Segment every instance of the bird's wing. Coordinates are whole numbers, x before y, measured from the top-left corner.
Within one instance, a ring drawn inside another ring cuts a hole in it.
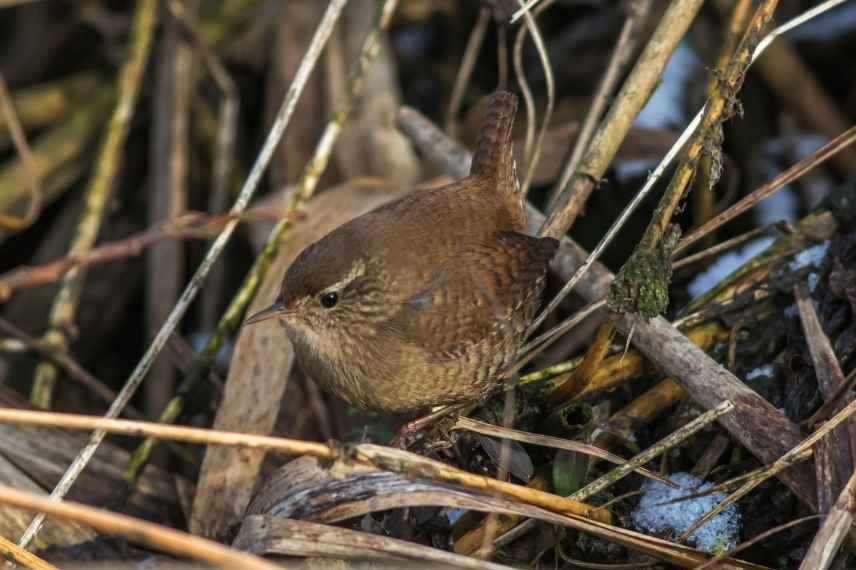
[[[393,330],[410,344],[421,347],[435,360],[448,360],[460,357],[474,344],[494,335],[503,335],[512,322],[525,328],[533,315],[517,314],[521,311],[534,312],[536,304],[533,299],[540,295],[549,262],[558,247],[558,242],[551,238],[536,238],[513,232],[503,232],[495,239],[476,243],[440,266],[424,286],[402,303],[401,308],[387,324]]]

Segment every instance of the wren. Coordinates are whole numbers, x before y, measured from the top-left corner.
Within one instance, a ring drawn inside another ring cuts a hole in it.
[[[491,95],[468,177],[443,187],[416,191],[344,224],[302,251],[284,275],[281,291],[273,305],[247,318],[246,325],[277,316],[294,344],[296,359],[307,374],[329,391],[360,408],[381,413],[410,414],[437,405],[482,400],[516,357],[540,303],[549,263],[559,244],[554,238],[535,238],[523,233],[527,226],[512,151],[511,131],[517,108],[517,97],[504,91]]]

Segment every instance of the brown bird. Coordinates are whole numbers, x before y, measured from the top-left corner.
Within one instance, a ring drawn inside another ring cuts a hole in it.
[[[468,178],[437,189],[417,191],[344,224],[304,250],[285,273],[280,294],[273,305],[247,319],[247,324],[278,316],[293,343],[298,361],[306,373],[328,390],[356,406],[375,412],[407,414],[435,406],[485,398],[503,370],[514,360],[539,305],[548,265],[558,246],[556,239],[525,236],[526,221],[512,151],[511,131],[517,107],[516,96],[502,91],[491,96]]]

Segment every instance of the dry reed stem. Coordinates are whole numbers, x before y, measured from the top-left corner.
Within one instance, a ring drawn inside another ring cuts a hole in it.
[[[136,518],[110,512],[73,502],[55,501],[30,493],[19,491],[5,485],[0,485],[0,504],[34,512],[50,514],[50,516],[85,524],[103,533],[123,536],[136,543],[161,550],[179,556],[192,558],[223,568],[263,570],[281,570],[280,566],[256,556],[228,548],[215,542]]]
[[[623,464],[594,481],[570,496],[573,499],[582,501],[604,490],[622,478],[631,473],[649,461],[679,444],[697,432],[733,410],[735,406],[729,401],[724,401],[670,434]]]
[[[521,369],[539,354],[551,345],[563,335],[581,322],[605,306],[605,300],[601,299],[590,303],[571,316],[540,336],[523,346],[518,352],[518,360],[507,371],[503,372],[503,376],[508,378]]]
[[[293,113],[298,98],[347,0],[331,0],[323,18],[303,59],[293,82],[286,95],[272,127],[251,171],[229,213],[239,214],[245,210]],[[204,279],[228,242],[238,222],[232,219],[217,237],[168,318],[139,362],[105,416],[110,419],[116,417],[127,404],[146,375],[152,364],[194,299]],[[51,495],[51,500],[58,500],[63,497],[89,461],[106,434],[102,431],[96,431],[85,448],[80,453],[57,484]],[[27,545],[38,531],[44,519],[44,515],[37,515],[22,539]]]
[[[827,210],[820,210],[805,217],[788,233],[782,236],[770,246],[736,269],[712,288],[694,299],[680,310],[683,315],[688,315],[704,306],[723,302],[749,290],[766,280],[770,271],[778,261],[816,243],[830,239],[838,232],[841,226],[833,214]]]
[[[507,427],[497,426],[465,417],[459,417],[452,429],[454,430],[461,429],[493,437],[512,440],[535,445],[566,450],[594,457],[617,464],[624,464],[625,459],[597,446],[566,439],[521,431]],[[677,486],[667,479],[641,466],[636,469],[637,473],[671,487]]]
[[[491,19],[491,10],[487,7],[481,7],[478,18],[470,33],[454,82],[445,116],[445,127],[450,136],[456,136],[456,118],[459,111],[468,86]]]
[[[758,203],[818,166],[822,164],[856,141],[856,126],[848,129],[810,155],[773,178],[716,216],[700,227],[683,237],[675,249],[676,254],[684,250],[706,235],[754,206]]]
[[[803,283],[794,287],[794,294],[804,333],[811,357],[820,394],[825,402],[836,401],[835,412],[848,402],[853,396],[847,393],[838,399],[832,400],[847,383],[830,340],[824,331],[807,287]],[[824,439],[815,452],[815,464],[819,512],[826,514],[836,501],[840,491],[845,487],[854,470],[854,459],[851,449],[852,442],[856,442],[856,423],[852,421],[832,432]]]
[[[578,170],[572,178],[568,189],[561,194],[538,234],[557,238],[565,234],[582,210],[589,196],[594,190],[630,129],[633,121],[646,102],[656,86],[672,53],[694,19],[702,4],[702,0],[686,0],[670,3],[657,27],[630,74],[624,83],[606,117],[596,132]]]
[[[26,550],[21,548],[4,537],[0,536],[0,552],[7,561],[26,569],[31,570],[59,570],[58,568]]]
[[[194,24],[190,21],[181,3],[176,0],[169,0],[167,6],[187,36],[190,45],[198,54],[204,66],[223,96],[218,109],[217,129],[214,139],[214,156],[212,162],[212,188],[208,208],[209,213],[218,214],[226,209],[228,202],[228,193],[234,158],[240,106],[240,94],[229,72],[218,56],[206,43]],[[213,319],[221,298],[224,281],[224,263],[213,266],[208,285],[202,293],[201,308],[202,329],[211,329],[214,325]]]
[[[549,205],[548,210],[552,210],[558,198],[564,191],[572,176],[576,172],[607,105],[632,56],[635,52],[639,41],[643,25],[650,11],[651,0],[635,0],[625,4],[626,18],[607,66],[594,94],[592,102],[558,182],[554,186],[550,192]]]
[[[15,108],[4,77],[0,73],[0,109],[14,145],[29,181],[30,195],[28,206],[22,218],[17,218],[0,212],[0,226],[5,226],[7,230],[19,231],[29,226],[39,215],[43,201],[43,191],[40,173],[26,136]]]
[[[719,554],[693,570],[707,570],[711,568],[717,568],[719,563],[727,558],[735,556],[740,552],[764,540],[769,537],[801,524],[821,518],[821,515],[809,515],[767,530],[742,543],[733,549]]]
[[[765,226],[753,229],[734,237],[716,244],[695,254],[687,256],[673,262],[672,268],[676,271],[712,257],[718,256],[731,250],[747,242],[770,232],[777,224]]]
[[[695,194],[693,213],[695,226],[701,226],[715,215],[715,196],[714,187],[718,180],[718,173],[713,171],[715,161],[713,156],[704,153],[699,162],[698,170],[694,183]],[[714,66],[715,69],[724,69],[734,53],[742,36],[741,32],[746,28],[752,2],[748,0],[737,0],[730,9],[728,21],[721,39],[722,44]],[[708,99],[715,96],[719,83],[717,74],[711,74],[708,79],[706,94]],[[712,246],[714,243],[712,237],[707,239],[707,245]]]
[[[835,503],[816,534],[798,570],[824,570],[830,567],[840,546],[850,530],[856,511],[856,471],[854,471],[847,483],[841,491]]]
[[[67,352],[58,349],[30,336],[0,316],[0,330],[22,342],[29,350],[38,354],[44,358],[63,368],[69,376],[75,380],[88,391],[109,405],[116,397],[116,392],[114,391],[85,369]],[[132,406],[128,406],[125,411],[130,418],[143,419],[143,415]]]
[[[521,27],[517,36],[514,49],[514,63],[517,73],[517,77],[526,102],[528,120],[526,145],[524,153],[527,161],[526,172],[520,191],[524,197],[529,189],[542,152],[545,137],[553,111],[555,102],[555,83],[551,65],[548,54],[534,16],[528,12],[524,14],[525,26]],[[540,129],[532,147],[530,133],[534,127],[534,103],[527,83],[522,65],[522,48],[527,30],[531,35],[544,72],[547,95],[547,102],[544,112]],[[552,2],[548,0],[535,12],[536,16]],[[517,1],[522,4],[522,0]]]
[[[851,122],[846,113],[842,111],[817,79],[811,67],[805,63],[791,42],[784,38],[771,46],[764,57],[757,62],[757,70],[759,75],[779,100],[792,112],[799,117],[801,123],[809,129],[831,138],[846,129]],[[856,172],[856,152],[850,150],[835,157],[834,162],[839,169],[850,174]],[[712,3],[715,10],[721,13],[727,9],[725,2],[719,0]],[[844,0],[835,0],[832,5],[842,4]],[[815,8],[821,7],[824,3],[819,3]]]
[[[483,491],[496,492],[545,509],[564,514],[572,514],[604,522],[611,521],[611,513],[574,500],[475,474],[406,451],[370,444],[362,444],[342,449],[325,444],[267,436],[160,424],[151,422],[113,419],[82,415],[24,410],[0,409],[0,422],[85,430],[95,430],[135,437],[150,437],[206,445],[224,445],[267,450],[295,456],[307,455],[326,460],[350,460],[413,477],[436,479]]]
[[[548,397],[548,403],[551,408],[559,407],[579,393],[590,383],[592,378],[603,362],[610,347],[615,331],[614,322],[610,319],[606,319],[598,328],[595,339],[589,346],[582,362],[572,373],[567,375],[566,380],[555,387]]]
[[[118,98],[97,157],[95,171],[84,194],[84,209],[77,227],[77,232],[71,243],[70,253],[78,253],[90,249],[96,241],[118,169],[148,59],[157,22],[157,10],[158,4],[156,0],[140,0],[135,11],[129,43],[129,57],[120,69],[117,81]],[[48,328],[43,340],[63,350],[68,344],[69,331],[73,330],[78,301],[85,281],[86,271],[81,269],[71,271],[65,275],[51,308]],[[50,408],[58,372],[51,362],[42,362],[37,366],[31,390],[31,400],[36,407]]]
[[[181,214],[187,209],[190,148],[190,106],[197,83],[196,55],[175,16],[166,11],[162,19],[162,32],[152,61],[153,91],[151,137],[148,150],[151,173],[149,182],[148,219],[149,224],[157,224]],[[144,326],[149,339],[168,315],[181,291],[185,275],[186,258],[182,242],[170,240],[153,244],[145,254],[144,297],[145,301]],[[175,386],[176,369],[168,358],[162,356],[153,363],[149,381],[143,385],[144,410],[154,414],[166,403]],[[198,0],[187,0],[188,10],[195,15],[199,4]]]
[[[803,425],[813,427],[829,418],[834,413],[835,409],[838,405],[839,400],[856,385],[856,368],[854,368],[847,377],[845,381],[831,398],[826,402],[810,417],[802,422]]]
[[[779,0],[764,0],[757,8],[733,57],[722,61],[723,67],[715,69],[716,86],[706,104],[698,127],[689,142],[667,188],[663,194],[641,239],[617,274],[610,291],[609,306],[614,311],[622,313],[637,313],[648,318],[662,314],[668,307],[668,289],[671,276],[671,258],[678,239],[679,227],[672,224],[672,219],[690,187],[703,153],[711,158],[709,184],[713,185],[719,179],[721,170],[721,146],[724,138],[722,123],[738,112],[739,101],[737,97],[752,59],[752,55],[774,13]]]

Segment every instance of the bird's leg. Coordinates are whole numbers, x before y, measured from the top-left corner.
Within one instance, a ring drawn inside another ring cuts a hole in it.
[[[406,450],[413,441],[418,432],[436,423],[446,417],[466,410],[467,412],[476,405],[471,402],[466,402],[455,404],[438,407],[427,414],[405,423],[398,431],[390,443],[391,446],[400,448]]]

